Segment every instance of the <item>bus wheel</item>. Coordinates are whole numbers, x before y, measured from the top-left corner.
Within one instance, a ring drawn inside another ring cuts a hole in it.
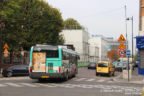
[[[65,75],[64,80],[67,81],[69,77],[68,74],[68,72],[66,72]]]
[[[76,69],[73,75],[73,77],[76,77],[76,72],[77,74]]]

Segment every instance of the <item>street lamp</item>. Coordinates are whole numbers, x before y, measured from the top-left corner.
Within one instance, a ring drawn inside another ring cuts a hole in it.
[[[131,20],[132,22],[132,64],[133,62],[133,15],[132,17],[125,19],[127,20]]]

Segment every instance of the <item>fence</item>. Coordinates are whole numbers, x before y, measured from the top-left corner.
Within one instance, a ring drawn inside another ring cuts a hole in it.
[[[78,62],[78,67],[84,67],[88,66],[88,62]]]

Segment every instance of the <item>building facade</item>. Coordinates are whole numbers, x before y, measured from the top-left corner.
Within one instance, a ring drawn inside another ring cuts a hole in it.
[[[95,46],[99,49],[96,50],[100,50],[97,52],[98,56],[98,60],[101,60],[99,61],[103,60],[107,60],[107,40],[104,36],[100,35],[92,35],[90,39],[89,38],[89,42],[90,46]]]
[[[140,10],[139,14],[140,13],[139,23],[140,21],[139,26],[139,36],[136,37],[136,43],[138,50],[138,72],[140,75],[144,75],[144,0],[140,0],[140,7],[139,5],[140,9],[139,7]]]
[[[80,58],[80,62],[88,62],[89,61],[88,56],[89,58],[89,43],[88,45],[89,33],[87,31],[83,30],[63,30],[61,33],[61,35],[63,35],[65,42],[65,44],[69,44],[74,45],[75,49],[75,51],[79,54]]]

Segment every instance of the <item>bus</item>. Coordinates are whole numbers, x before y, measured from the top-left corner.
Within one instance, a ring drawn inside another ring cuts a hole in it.
[[[74,78],[78,71],[78,62],[79,57],[76,52],[70,49],[68,49],[65,47],[57,45],[34,45],[36,46],[32,46],[30,52],[30,58],[29,71],[29,75],[31,79],[38,79],[40,81],[45,79],[56,78],[60,78],[64,80],[68,80],[68,78],[73,76]]]

